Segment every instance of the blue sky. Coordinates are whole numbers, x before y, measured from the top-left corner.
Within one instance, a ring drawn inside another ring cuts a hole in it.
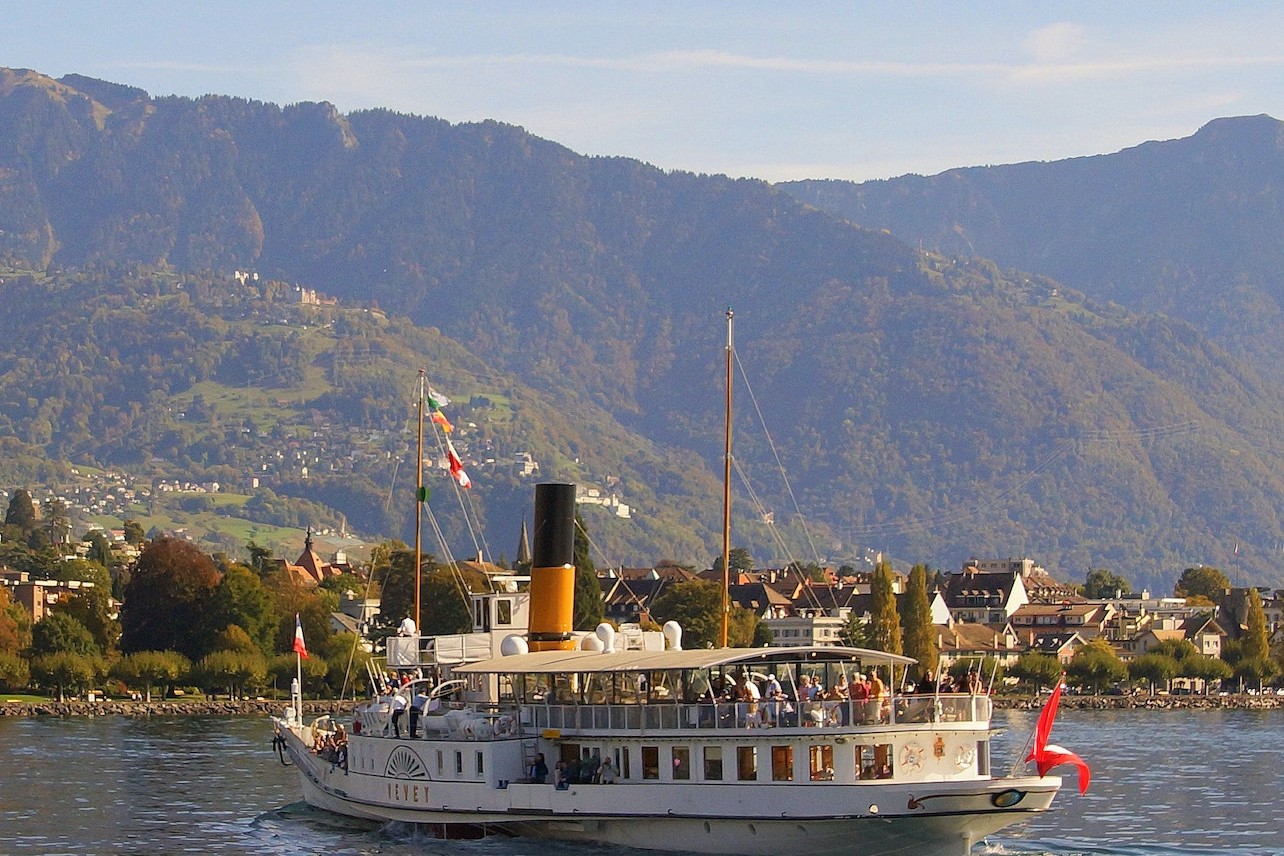
[[[226,94],[279,103],[328,100],[344,112],[378,106],[458,122],[497,118],[586,154],[631,156],[663,168],[781,180],[809,177],[864,179],[935,173],[956,166],[1050,160],[1116,151],[1145,141],[1188,136],[1213,117],[1264,113],[1284,119],[1284,4],[1276,2],[809,2],[614,3],[561,0],[421,2],[110,2],[13,3],[5,10],[0,65],[32,69],[55,77],[76,73],[140,87],[155,95]]]

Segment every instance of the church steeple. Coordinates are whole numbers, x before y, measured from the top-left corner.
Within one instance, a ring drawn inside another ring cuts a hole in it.
[[[516,563],[519,568],[527,568],[531,565],[532,559],[527,524],[524,516],[523,517],[517,554]]]

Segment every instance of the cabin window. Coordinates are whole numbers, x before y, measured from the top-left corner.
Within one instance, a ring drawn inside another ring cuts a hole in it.
[[[475,754],[476,769],[476,773],[479,777],[484,774],[484,755],[482,751],[477,751]]]
[[[673,779],[683,781],[690,780],[691,776],[690,757],[690,751],[689,747],[683,746],[673,746],[672,754]]]
[[[488,631],[485,603],[482,599],[474,599],[474,627],[479,632],[484,632]]]
[[[706,746],[704,749],[704,779],[708,781],[721,781],[723,777],[722,747],[718,746]]]
[[[757,780],[756,746],[738,746],[736,750],[738,779],[742,781],[753,781]]]
[[[463,767],[462,752],[454,752],[455,758],[455,775],[462,775]]]
[[[833,747],[829,743],[809,746],[809,776],[811,781],[819,781],[832,780],[834,776]]]
[[[978,767],[977,771],[980,776],[990,776],[990,743],[986,740],[979,740],[977,744],[976,758]]]
[[[642,779],[647,780],[654,780],[659,779],[659,749],[655,746],[641,746]]]
[[[444,773],[444,753],[440,750],[436,750],[436,765],[438,774],[440,775]]]
[[[627,779],[631,777],[630,758],[629,748],[623,747],[614,749],[615,759],[615,765],[619,779]]]
[[[511,626],[513,622],[513,605],[511,600],[505,599],[501,599],[497,601],[497,615],[496,622],[497,626]]]
[[[771,747],[772,771],[772,781],[793,781],[793,747],[788,745]]]
[[[859,778],[864,780],[890,778],[893,772],[892,761],[892,744],[856,746],[856,762]]]

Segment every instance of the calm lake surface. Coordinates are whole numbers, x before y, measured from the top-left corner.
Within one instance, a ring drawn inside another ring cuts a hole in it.
[[[271,753],[269,722],[253,717],[182,718],[0,718],[0,854],[212,853],[297,854],[424,854],[436,856],[598,856],[615,850],[499,838],[475,842],[440,842],[401,825],[377,826],[312,811],[302,804],[294,769],[282,767]],[[1000,833],[973,851],[982,854],[1166,856],[1170,854],[1284,854],[1284,711],[1184,711],[1084,712],[1063,710],[1053,731],[1053,741],[1081,754],[1095,772],[1089,794],[1080,798],[1071,775],[1053,811],[1030,824]],[[1036,713],[998,712],[995,724],[1004,730],[994,746],[995,770],[1006,770],[1029,736]]]

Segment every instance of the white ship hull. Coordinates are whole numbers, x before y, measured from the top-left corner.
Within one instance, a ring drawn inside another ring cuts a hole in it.
[[[561,789],[551,784],[502,780],[506,754],[520,759],[521,740],[484,743],[487,768],[494,771],[480,781],[437,781],[431,776],[439,750],[449,759],[459,750],[469,762],[483,743],[352,737],[348,769],[312,754],[306,746],[309,729],[275,720],[290,757],[299,768],[307,803],[317,808],[360,818],[453,827],[539,838],[620,845],[640,849],[754,856],[777,856],[785,852],[803,852],[811,856],[877,856],[881,854],[965,854],[986,835],[1047,810],[1061,782],[1057,776],[904,782],[664,783],[573,784]]]

